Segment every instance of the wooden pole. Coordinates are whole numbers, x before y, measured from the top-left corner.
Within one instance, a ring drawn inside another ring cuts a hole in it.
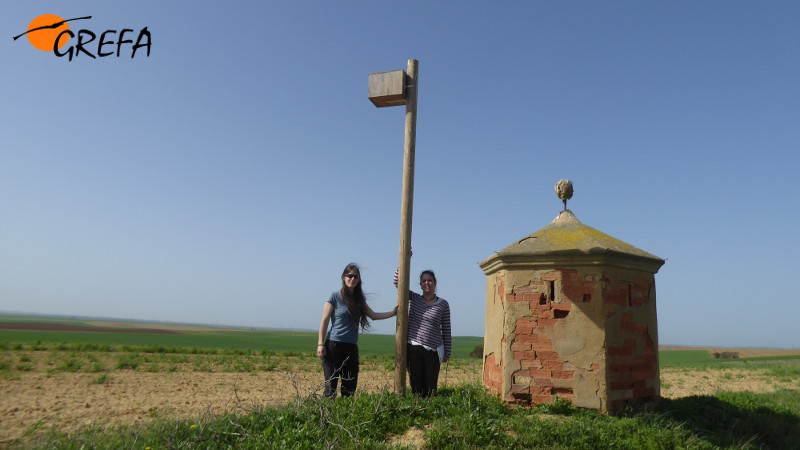
[[[398,281],[398,310],[396,326],[395,383],[395,393],[399,395],[405,395],[406,380],[408,321],[409,282],[410,278],[409,272],[412,228],[415,146],[418,78],[418,60],[408,59],[405,129],[401,221],[400,251]]]

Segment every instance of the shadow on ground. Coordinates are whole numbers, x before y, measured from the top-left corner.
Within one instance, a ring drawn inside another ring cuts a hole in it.
[[[770,448],[800,448],[800,420],[792,411],[800,402],[800,394],[796,391],[779,391],[774,393],[745,395],[720,393],[715,396],[693,396],[676,399],[662,399],[657,408],[657,412],[674,421],[682,423],[683,427],[705,437],[712,444],[722,447],[747,445]]]

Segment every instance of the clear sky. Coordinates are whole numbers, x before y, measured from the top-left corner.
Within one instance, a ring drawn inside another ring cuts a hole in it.
[[[420,60],[411,284],[423,268],[437,271],[439,295],[451,303],[454,335],[484,335],[485,277],[477,262],[551,222],[563,206],[552,191],[558,179],[571,178],[576,192],[568,207],[584,223],[667,260],[656,276],[660,344],[800,348],[798,273],[800,105],[800,5],[797,1],[746,2],[702,1],[636,2],[421,2],[7,1],[0,6],[0,25],[6,43],[0,46],[0,311],[267,327],[318,328],[325,299],[340,286],[340,274],[347,262],[359,262],[371,306],[377,311],[391,310],[397,299],[391,279],[398,262],[402,181],[404,107],[376,109],[367,98],[368,73],[406,68],[408,59]],[[146,26],[153,37],[150,57],[123,44],[120,56],[92,59],[81,53],[71,61],[34,48],[25,37],[13,41],[40,14],[92,19],[69,22],[73,30],[133,29],[128,40]],[[373,332],[394,333],[394,320],[374,322]]]

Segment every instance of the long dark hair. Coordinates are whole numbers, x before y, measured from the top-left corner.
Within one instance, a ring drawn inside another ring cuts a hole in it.
[[[349,263],[342,272],[342,287],[340,291],[343,301],[347,307],[350,318],[354,325],[361,327],[362,331],[367,330],[370,326],[367,315],[367,308],[366,299],[362,287],[363,281],[360,276],[360,269],[356,263]],[[359,282],[351,291],[345,284],[344,279],[345,275],[354,270],[359,276]]]

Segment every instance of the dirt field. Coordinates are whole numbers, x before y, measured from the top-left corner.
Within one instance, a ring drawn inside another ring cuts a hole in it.
[[[189,363],[172,373],[125,370],[111,370],[102,384],[96,382],[102,374],[79,372],[57,372],[49,374],[44,370],[37,369],[8,379],[0,379],[0,447],[32,427],[40,429],[55,425],[66,430],[89,424],[107,425],[118,424],[136,425],[157,417],[202,419],[230,411],[246,412],[258,407],[283,405],[311,395],[320,395],[323,387],[321,366],[306,361],[293,363],[297,369],[235,373],[218,371],[208,372],[194,371]],[[359,379],[359,391],[366,392],[392,391],[393,387],[393,370],[362,364]],[[478,378],[478,363],[467,366],[448,365],[447,373],[442,373],[440,385],[472,382]]]
[[[199,420],[228,411],[249,411],[259,406],[288,404],[300,397],[322,393],[321,370],[312,360],[297,361],[279,370],[232,373],[213,368],[209,371],[196,371],[189,362],[172,372],[148,372],[144,370],[111,370],[101,384],[97,381],[103,374],[94,373],[44,370],[44,360],[33,369],[0,380],[0,446],[21,435],[28,429],[45,429],[51,425],[70,430],[83,425],[138,424],[159,417]],[[736,370],[690,371],[679,369],[663,369],[662,374],[662,396],[669,398],[708,394],[721,390],[768,392],[779,388],[800,389],[800,380],[775,380],[751,371],[747,372]],[[392,391],[394,372],[383,367],[362,365],[359,388],[363,392]],[[440,379],[440,385],[454,385],[479,380],[481,365],[478,359],[468,364],[448,364]],[[762,357],[774,352],[764,350],[756,353]],[[738,350],[742,356],[748,353],[744,350]]]

